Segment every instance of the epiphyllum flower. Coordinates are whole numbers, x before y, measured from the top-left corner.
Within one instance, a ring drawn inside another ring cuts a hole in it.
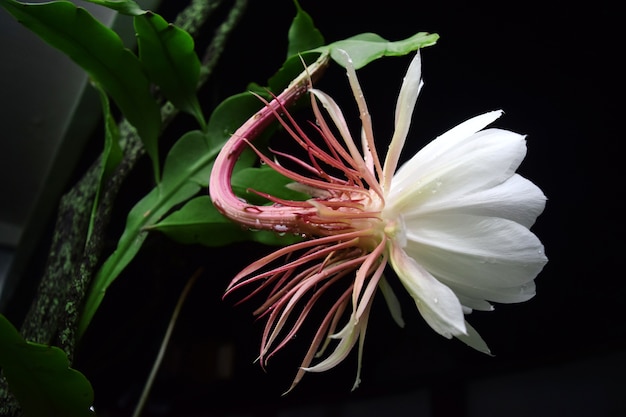
[[[266,290],[268,298],[254,313],[267,318],[259,358],[262,366],[296,334],[315,303],[331,286],[340,288],[338,297],[323,318],[291,387],[296,385],[305,372],[325,371],[339,364],[359,341],[357,381],[358,386],[364,337],[374,294],[380,289],[396,321],[402,325],[397,301],[382,273],[389,262],[428,325],[446,338],[455,337],[479,351],[489,353],[487,345],[463,317],[474,309],[492,311],[491,302],[511,303],[529,300],[535,293],[534,279],[547,261],[541,243],[529,228],[544,208],[545,197],[537,186],[515,173],[526,153],[524,136],[502,129],[484,129],[502,114],[497,110],[467,120],[431,142],[401,167],[396,169],[422,83],[419,52],[410,64],[397,101],[394,133],[384,162],[377,155],[369,113],[351,61],[346,55],[347,75],[361,114],[362,127],[360,145],[353,139],[339,107],[329,95],[310,87],[308,80],[326,63],[323,58],[308,68],[285,92],[270,102],[234,134],[216,160],[209,187],[215,206],[230,218],[250,228],[301,234],[306,239],[270,254],[244,269],[230,283],[227,293],[255,284],[255,288],[246,298]],[[251,206],[233,195],[229,178],[238,155],[274,117],[309,155],[307,161],[277,151],[274,156],[300,168],[297,172],[257,151],[264,163],[293,180],[292,186],[311,195],[308,201],[285,201],[266,194],[271,206]],[[285,108],[308,88],[319,138],[311,138],[291,117]],[[329,115],[334,128],[326,121],[318,101]],[[333,338],[337,341],[329,354],[323,353]],[[312,366],[315,356],[322,358]]]

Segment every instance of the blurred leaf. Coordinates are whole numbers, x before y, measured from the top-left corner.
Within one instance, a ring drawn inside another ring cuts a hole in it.
[[[149,91],[149,82],[138,59],[130,50],[126,49],[118,35],[95,19],[84,9],[64,1],[35,4],[25,4],[12,0],[0,0],[0,4],[21,23],[49,44],[63,52],[88,73],[111,97],[131,124],[137,129],[146,150],[152,159],[155,173],[155,178],[159,179],[158,150],[157,140],[160,133],[161,119],[159,107]]]
[[[288,33],[289,47],[288,45],[287,59],[302,52],[310,50],[324,45],[324,39],[321,33],[314,25],[312,18],[300,6],[298,2],[294,0],[294,3],[297,9],[297,13],[289,29]]]
[[[301,239],[297,236],[289,235],[281,235],[268,231],[256,231],[246,229],[224,217],[213,205],[209,195],[197,197],[189,201],[180,209],[174,212],[164,220],[155,225],[151,229],[156,230],[181,243],[188,244],[199,244],[211,247],[222,246],[236,242],[253,241],[269,245],[280,245],[291,244]]]
[[[194,49],[194,40],[187,32],[167,22],[160,16],[151,12],[134,17],[134,24],[137,35],[140,60],[152,81],[159,86],[163,95],[178,108],[190,114],[196,118],[203,130],[206,124],[196,93],[199,80],[200,68],[200,61]]]
[[[421,48],[434,45],[439,37],[437,34],[432,34],[424,32],[420,32],[406,39],[392,42],[385,39],[374,33],[364,33],[314,49],[312,50],[323,53],[329,53],[336,62],[345,67],[345,57],[339,50],[346,51],[352,60],[355,69],[359,69],[373,61],[384,56],[402,56]]]
[[[19,334],[15,328],[4,316],[0,314],[0,366],[8,383],[10,390],[18,401],[25,417],[92,417],[96,414],[89,409],[93,403],[93,390],[88,380],[79,372],[69,367],[69,362],[64,352],[58,348],[25,341]]]
[[[117,11],[122,14],[134,16],[140,15],[146,13],[146,11],[140,8],[140,7],[135,1],[129,0],[83,0],[85,1],[100,5]]]

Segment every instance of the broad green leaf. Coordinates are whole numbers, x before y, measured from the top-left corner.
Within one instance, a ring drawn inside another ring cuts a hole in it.
[[[246,241],[254,241],[269,245],[283,245],[293,243],[301,239],[297,236],[289,235],[281,235],[268,231],[258,231],[246,229],[224,217],[213,205],[209,195],[197,197],[189,201],[181,208],[151,228],[165,234],[169,237],[183,244],[199,244],[211,247],[223,246],[232,243]]]
[[[160,16],[151,12],[134,17],[134,24],[137,35],[140,60],[152,81],[159,86],[163,95],[178,108],[194,116],[203,130],[206,123],[196,93],[199,80],[200,68],[200,61],[194,49],[194,40],[187,32],[167,22]]]
[[[135,1],[129,0],[83,0],[89,2],[103,6],[117,11],[122,14],[134,16],[140,15],[146,13]]]
[[[298,2],[294,0],[294,3],[297,9],[297,14],[293,20],[288,32],[288,38],[289,42],[287,56],[289,58],[302,52],[324,45],[324,39],[321,33],[314,25],[312,18],[300,6]]]
[[[343,40],[332,43],[312,50],[322,53],[329,53],[334,60],[341,65],[346,66],[345,57],[339,50],[346,51],[352,60],[355,69],[361,68],[373,61],[384,56],[402,56],[421,48],[434,45],[439,37],[437,34],[432,34],[424,32],[420,32],[406,39],[392,42],[385,39],[376,34],[370,33],[365,33]]]
[[[217,107],[213,113],[207,127],[207,133],[196,131],[188,132],[177,141],[168,154],[164,166],[162,182],[138,202],[129,212],[124,231],[115,250],[103,264],[95,276],[86,301],[79,325],[79,334],[83,334],[102,301],[108,288],[137,254],[147,236],[148,230],[177,205],[183,203],[198,193],[203,187],[207,187],[211,168],[216,156],[225,142],[235,130],[262,106],[257,98],[247,93],[243,93],[229,98]],[[251,163],[252,159],[244,158]]]
[[[119,135],[118,126],[111,112],[108,97],[102,88],[94,81],[92,84],[99,93],[102,107],[105,132],[104,139],[104,146],[101,159],[101,168],[100,172],[90,220],[87,239],[91,235],[96,212],[99,205],[101,192],[106,182],[110,177],[112,173],[119,164],[123,156],[123,152],[119,144]]]
[[[96,414],[89,409],[93,403],[94,394],[90,383],[81,373],[69,367],[69,362],[64,352],[56,347],[38,344],[26,341],[19,334],[15,328],[4,316],[0,314],[0,366],[11,390],[20,405],[24,416],[33,417],[92,417]]]
[[[256,97],[248,92],[232,95],[222,102],[214,111],[207,126],[207,137],[210,141],[209,145],[212,147],[221,147],[231,136],[236,130],[240,127],[255,113],[263,107],[263,103]],[[267,129],[267,131],[260,135],[266,137],[271,134],[272,129]],[[256,138],[255,142],[260,140]]]
[[[63,52],[87,72],[111,97],[131,124],[137,129],[146,150],[152,159],[155,173],[155,178],[159,179],[158,148],[157,141],[161,127],[160,110],[149,89],[150,84],[137,57],[125,47],[117,34],[94,18],[84,9],[65,1],[35,4],[25,4],[12,0],[0,0],[0,4],[21,23],[51,45]]]

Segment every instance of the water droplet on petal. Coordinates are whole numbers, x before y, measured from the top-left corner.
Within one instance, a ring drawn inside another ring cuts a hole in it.
[[[273,226],[274,231],[278,232],[279,233],[284,233],[288,231],[289,227],[285,225],[281,225],[279,224]]]

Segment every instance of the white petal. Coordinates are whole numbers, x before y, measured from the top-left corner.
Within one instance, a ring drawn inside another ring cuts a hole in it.
[[[398,326],[404,328],[405,323],[402,317],[401,306],[399,301],[392,288],[387,281],[383,275],[379,281],[379,288],[380,288],[389,310],[392,317]]]
[[[431,159],[436,159],[447,153],[456,147],[460,143],[465,141],[474,134],[483,129],[495,121],[503,114],[503,110],[496,110],[476,116],[465,121],[439,136],[420,150],[420,156],[416,158],[416,163],[421,164],[426,162]]]
[[[456,336],[455,337],[460,340],[464,343],[473,348],[481,352],[491,355],[491,352],[486,343],[474,328],[470,324],[466,322],[467,334],[464,334]]]
[[[396,169],[400,155],[406,139],[411,123],[412,116],[417,99],[423,83],[421,79],[421,60],[419,50],[410,64],[400,90],[396,105],[394,133],[390,143],[383,169],[384,175],[383,183],[385,188],[389,187],[391,179]]]
[[[394,177],[387,198],[390,209],[398,212],[407,213],[428,202],[454,198],[494,187],[506,181],[513,175],[526,154],[526,145],[524,136],[500,129],[487,129],[472,135],[444,154],[433,154],[423,149],[403,166]]]
[[[518,285],[511,287],[487,287],[487,286],[476,288],[475,286],[447,281],[445,278],[440,280],[449,286],[460,298],[466,300],[469,298],[479,300],[488,300],[496,302],[509,304],[527,301],[536,295],[536,285],[532,280],[524,284]]]
[[[352,316],[349,321],[337,334],[331,336],[331,338],[340,340],[334,351],[329,356],[319,363],[311,367],[303,368],[302,369],[308,372],[323,372],[336,366],[344,360],[351,351],[355,344],[361,331],[362,324],[357,322],[356,317]]]
[[[536,236],[525,227],[515,222],[499,218],[457,214],[432,214],[405,220],[407,241],[406,252],[438,279],[449,285],[458,293],[472,298],[502,302],[515,302],[524,301],[534,295],[534,287],[531,283],[544,266],[547,261],[543,251],[543,246]]]
[[[503,111],[493,111],[472,118],[460,124],[433,140],[423,148],[415,155],[410,160],[413,165],[422,165],[433,159],[437,159],[458,144],[490,124],[502,115]],[[403,165],[404,170],[408,169],[411,164],[408,162]],[[410,176],[407,171],[405,173],[409,178]],[[401,173],[397,172],[396,176]]]
[[[430,273],[411,258],[396,244],[392,244],[390,258],[393,267],[402,283],[414,300],[420,313],[427,323],[438,333],[448,338],[466,333],[465,323],[461,304],[453,291],[433,277]]]
[[[423,204],[412,207],[403,213],[405,218],[411,218],[430,213],[441,213],[448,212],[470,214],[484,216],[500,217],[514,221],[526,227],[532,226],[537,218],[544,210],[546,198],[542,191],[533,183],[517,174],[515,174],[506,181],[494,187],[463,195],[447,198],[431,198]]]
[[[459,299],[463,307],[464,307],[470,310],[465,312],[465,314],[469,314],[472,310],[487,311],[493,311],[494,309],[493,305],[483,299],[479,298],[474,298],[464,295],[459,291],[455,291],[454,287],[449,285],[455,293]]]

